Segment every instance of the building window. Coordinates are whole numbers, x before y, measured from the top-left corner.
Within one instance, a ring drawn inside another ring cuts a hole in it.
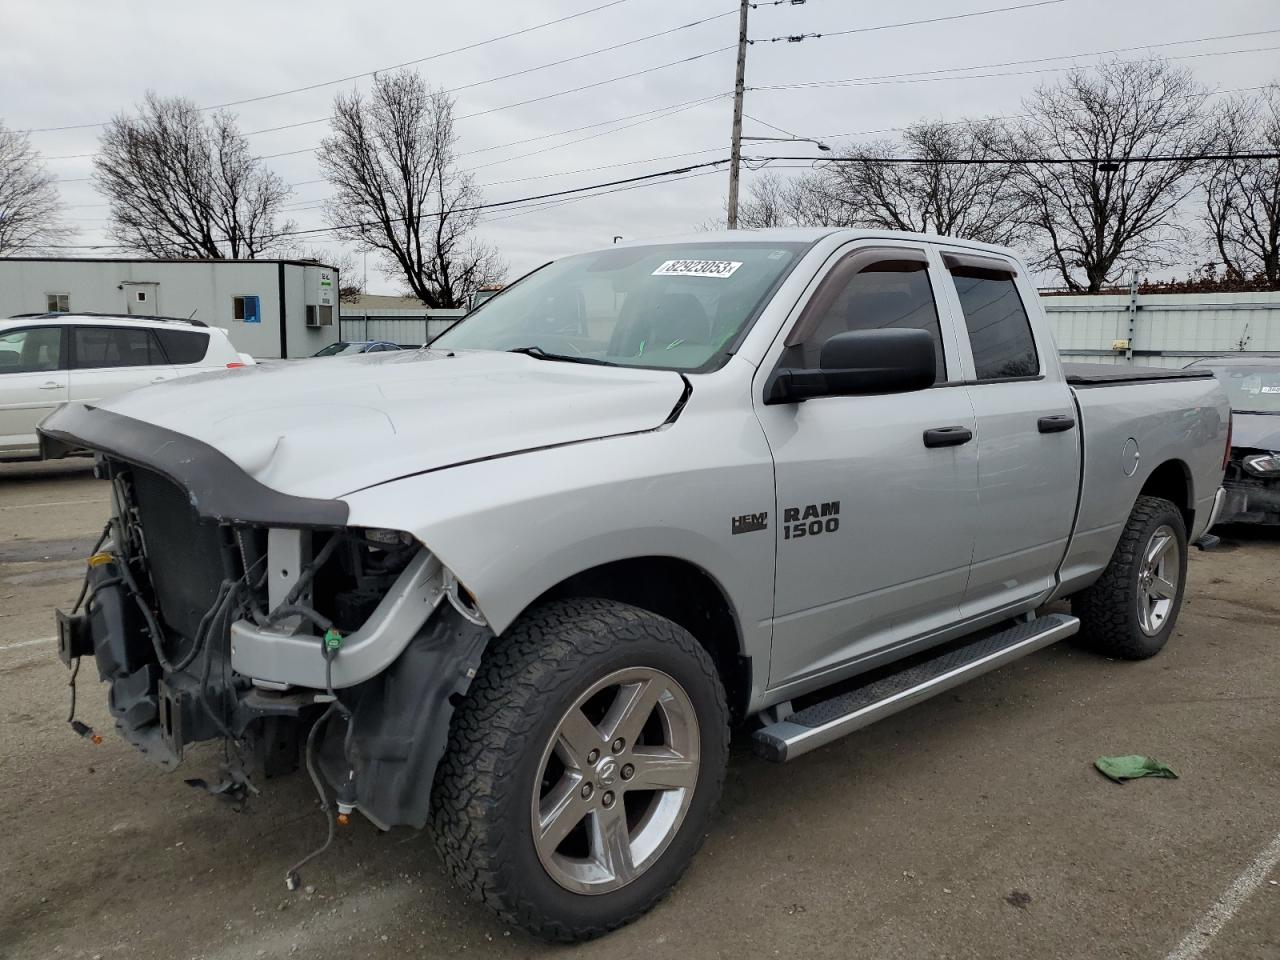
[[[332,326],[333,322],[333,307],[330,305],[321,305],[318,310],[319,316],[319,326]]]
[[[247,323],[261,323],[260,304],[260,298],[255,295],[246,295],[233,297],[233,319]]]
[[[137,291],[135,294],[136,302],[142,303],[147,301],[147,295],[145,291]]]
[[[52,313],[65,313],[69,312],[69,294],[63,293],[50,293],[46,295],[47,312]]]

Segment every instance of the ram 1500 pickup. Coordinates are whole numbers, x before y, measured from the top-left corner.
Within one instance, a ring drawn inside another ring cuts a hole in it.
[[[727,233],[606,248],[550,263],[499,293],[426,348],[181,379],[99,404],[64,405],[40,426],[46,455],[92,450],[113,491],[113,516],[89,565],[83,602],[59,617],[59,651],[68,665],[93,654],[120,734],[168,766],[193,742],[224,737],[244,761],[221,786],[234,794],[250,771],[281,772],[304,761],[323,799],[382,828],[427,826],[456,881],[507,920],[545,938],[576,940],[604,933],[643,913],[677,880],[707,832],[725,773],[730,726],[745,727],[762,756],[786,762],[911,704],[1073,634],[1112,658],[1153,656],[1171,637],[1184,591],[1188,546],[1208,528],[1220,497],[1230,418],[1225,393],[1209,372],[1062,367],[1026,266],[1009,250],[934,236],[818,229]]]

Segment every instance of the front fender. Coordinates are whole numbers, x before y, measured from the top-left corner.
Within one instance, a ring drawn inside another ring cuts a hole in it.
[[[741,412],[695,421],[687,416],[662,430],[491,460],[399,480],[347,496],[353,525],[409,530],[457,576],[496,633],[501,633],[536,599],[571,576],[616,560],[654,556],[679,558],[701,568],[719,584],[734,611],[747,656],[767,658],[772,614],[774,541],[770,527],[733,534],[733,517],[773,512],[773,465],[757,421]]]

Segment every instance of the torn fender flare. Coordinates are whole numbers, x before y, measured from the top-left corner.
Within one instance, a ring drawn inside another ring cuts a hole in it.
[[[441,605],[420,629],[397,659],[381,674],[339,695],[353,713],[349,729],[342,723],[328,723],[320,750],[320,766],[340,801],[352,803],[381,830],[403,825],[422,829],[428,820],[431,789],[437,766],[446,749],[456,696],[465,695],[475,675],[484,651],[494,635],[490,627],[471,624],[449,605]]]

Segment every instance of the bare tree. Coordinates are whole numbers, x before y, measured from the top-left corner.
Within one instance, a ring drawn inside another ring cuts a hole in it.
[[[328,220],[338,234],[380,254],[384,271],[388,277],[402,277],[413,293],[430,307],[463,307],[469,295],[481,287],[501,281],[507,269],[494,248],[474,237],[481,195],[471,175],[457,168],[454,153],[453,100],[444,91],[431,89],[415,71],[407,70],[376,77],[367,97],[357,91],[335,97],[332,131],[322,142],[317,158],[335,194],[326,206]]]
[[[1280,161],[1273,159],[1222,160],[1211,165],[1205,183],[1205,209],[1202,220],[1230,280],[1250,280],[1260,275],[1269,287],[1280,289]],[[1219,152],[1280,152],[1280,85],[1273,84],[1257,97],[1231,100],[1219,113]]]
[[[913,124],[904,131],[902,142],[880,141],[847,149],[840,161],[829,165],[810,185],[831,207],[837,224],[931,233],[1007,245],[1020,241],[1025,229],[1014,187],[1015,165],[1002,155],[998,129],[991,120],[953,123],[926,121]]]
[[[1195,186],[1192,174],[1213,135],[1202,110],[1206,92],[1187,71],[1160,61],[1114,61],[1089,70],[1075,70],[1054,86],[1042,86],[1024,105],[1029,117],[1012,129],[1005,148],[1012,160],[1020,160],[1019,195],[1041,251],[1037,267],[1058,274],[1070,290],[1096,292],[1128,269],[1168,265],[1182,232],[1175,211]],[[1070,163],[1034,162],[1061,158],[1092,158],[1098,162]],[[1180,158],[1165,162],[1143,159],[1156,156]]]
[[[73,235],[75,231],[63,222],[61,202],[54,177],[49,173],[25,134],[9,130],[0,123],[0,255],[40,250],[45,245],[61,242]]]
[[[117,115],[105,128],[94,164],[94,185],[109,200],[110,234],[121,246],[157,257],[194,258],[255,258],[272,249],[293,226],[291,222],[277,223],[283,202],[291,190],[252,153],[232,114],[219,111],[206,119],[190,101],[182,98],[163,98],[149,91],[136,116]]]

